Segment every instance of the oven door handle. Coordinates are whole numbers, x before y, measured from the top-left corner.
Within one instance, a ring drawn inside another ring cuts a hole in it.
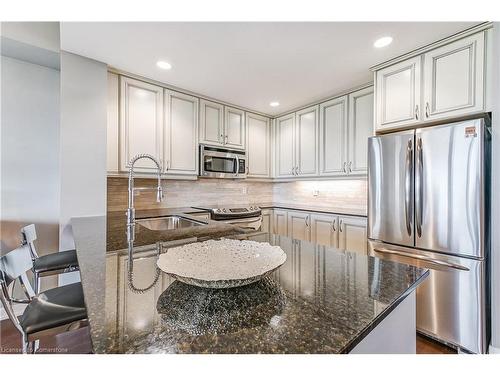
[[[388,254],[401,256],[415,259],[424,261],[433,264],[452,268],[465,271],[470,271],[470,269],[464,266],[457,264],[436,259],[431,258],[423,255],[415,254],[411,254],[404,252],[394,250],[384,249],[380,249],[376,248],[372,250],[376,251],[375,252]]]

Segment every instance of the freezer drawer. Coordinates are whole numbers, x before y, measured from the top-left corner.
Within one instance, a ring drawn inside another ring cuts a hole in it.
[[[409,246],[414,246],[414,202],[413,185],[414,175],[413,171],[414,161],[414,130],[387,135],[369,138],[368,147],[368,238],[374,239],[400,245]]]
[[[428,277],[417,289],[417,330],[441,341],[455,345],[474,353],[485,353],[487,349],[488,338],[487,321],[488,316],[487,312],[488,304],[486,298],[486,269],[484,261],[444,255],[386,244],[375,241],[369,241],[368,248],[369,255],[429,269],[430,273]]]
[[[423,249],[480,258],[485,257],[485,235],[486,231],[485,212],[485,195],[486,179],[484,154],[485,140],[485,127],[482,119],[467,121],[434,127],[417,129],[415,137],[416,146],[415,163],[415,196],[416,226],[415,247]]]

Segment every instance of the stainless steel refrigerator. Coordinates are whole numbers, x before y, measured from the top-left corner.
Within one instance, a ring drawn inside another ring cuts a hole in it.
[[[489,220],[490,130],[487,117],[471,120],[371,137],[368,144],[368,238],[370,255],[431,269],[429,277],[417,290],[417,331],[469,352],[486,353],[489,339],[489,291],[488,284]]]

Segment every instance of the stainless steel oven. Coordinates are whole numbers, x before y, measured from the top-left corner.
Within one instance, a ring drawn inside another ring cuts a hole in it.
[[[200,145],[200,176],[210,178],[246,178],[246,166],[247,161],[246,154],[244,151],[222,148],[205,145]]]

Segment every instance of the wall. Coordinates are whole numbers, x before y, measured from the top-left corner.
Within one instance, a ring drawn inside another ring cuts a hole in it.
[[[283,183],[253,182],[249,180],[241,181],[210,179],[200,179],[196,181],[163,180],[162,184],[166,200],[160,203],[156,203],[156,192],[141,192],[135,198],[135,207],[139,209],[162,207],[189,207],[199,205],[221,205],[286,203],[331,208],[339,211],[362,214],[366,213],[367,188],[365,180],[300,181]],[[108,211],[123,211],[127,208],[128,190],[128,182],[127,178],[108,177]],[[136,188],[144,186],[156,187],[156,179],[135,179]],[[313,196],[313,190],[319,190],[319,196]]]
[[[4,253],[20,245],[20,229],[27,224],[36,223],[39,240],[37,244],[40,255],[55,251],[58,249],[59,204],[59,92],[60,72],[53,69],[2,56],[1,61],[1,177],[0,222],[0,253]],[[47,287],[46,280],[41,285]]]
[[[61,127],[60,150],[61,173],[60,186],[60,251],[71,249],[75,247],[70,222],[72,217],[79,216],[106,215],[106,144],[107,100],[107,68],[105,64],[63,51],[61,55]],[[74,279],[76,273],[70,273],[60,276],[60,283],[65,283]]]
[[[492,211],[491,235],[492,237],[491,252],[491,302],[492,330],[490,352],[500,353],[500,233],[498,229],[500,226],[500,46],[500,22],[494,23],[493,36],[493,98],[492,102],[493,106],[492,123]]]

